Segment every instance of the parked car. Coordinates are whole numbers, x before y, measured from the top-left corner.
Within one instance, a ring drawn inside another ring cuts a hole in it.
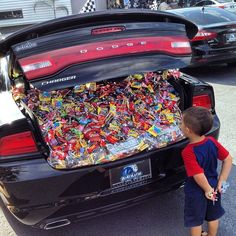
[[[198,2],[194,5],[192,6],[197,7],[204,7],[202,6],[211,7],[215,7],[219,8],[224,9],[231,12],[236,13],[236,3],[234,1],[230,0],[203,0]]]
[[[53,90],[55,94],[69,94],[67,88],[90,82],[104,83],[111,80],[117,83],[130,75],[151,71],[159,74],[162,70],[186,67],[191,61],[191,49],[189,41],[197,32],[197,28],[192,22],[170,13],[145,10],[118,10],[90,14],[76,15],[56,19],[27,28],[13,34],[0,44],[1,51],[0,68],[0,176],[0,195],[6,207],[21,223],[44,229],[50,229],[64,226],[76,221],[127,207],[155,195],[179,188],[183,183],[186,176],[181,156],[181,151],[188,142],[186,138],[170,143],[166,146],[149,150],[145,149],[130,156],[113,161],[73,168],[59,169],[48,161],[50,153],[49,144],[44,138],[38,118],[31,105],[25,106],[25,100],[15,99],[14,89],[21,88],[45,91],[43,101],[48,100],[48,93]],[[206,134],[218,138],[220,125],[215,109],[214,91],[211,85],[183,73],[178,78],[168,81],[178,93],[180,98],[178,107],[182,111],[191,106],[202,106],[210,109],[214,118],[214,124],[211,130]],[[113,95],[103,96],[103,103],[116,102]],[[93,84],[92,97],[97,96]],[[63,106],[59,100],[56,106]],[[38,100],[32,100],[36,105]],[[149,88],[151,94],[153,88]]]
[[[193,52],[193,56],[191,66],[196,66],[207,65],[217,63],[224,63],[233,64],[236,60],[236,15],[222,9],[218,8],[204,7],[204,9],[200,7],[196,8],[187,8],[171,10],[171,12],[178,15],[190,20],[195,23],[198,27],[198,32],[195,37],[191,41]]]
[[[4,34],[0,32],[0,40],[3,40],[8,37],[11,33]]]
[[[0,31],[0,40],[3,40],[5,37]]]

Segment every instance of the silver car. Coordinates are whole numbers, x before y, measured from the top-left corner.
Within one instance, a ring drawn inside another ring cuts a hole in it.
[[[194,5],[192,6],[196,7],[194,6],[198,7],[205,6],[216,7],[224,9],[231,12],[236,13],[236,3],[234,1],[230,0],[203,0],[198,2]]]

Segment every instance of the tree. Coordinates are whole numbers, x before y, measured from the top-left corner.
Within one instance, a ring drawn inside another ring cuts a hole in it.
[[[36,12],[36,8],[41,5],[43,5],[47,6],[52,9],[54,14],[54,18],[56,18],[56,11],[60,10],[65,11],[67,15],[69,15],[69,11],[67,7],[62,5],[57,6],[56,4],[56,0],[37,0],[34,4],[34,12]]]

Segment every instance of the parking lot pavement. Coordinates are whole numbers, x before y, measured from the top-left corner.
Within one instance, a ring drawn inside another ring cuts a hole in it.
[[[27,236],[48,235],[53,236],[66,235],[101,236],[105,235],[120,236],[141,236],[145,235],[152,236],[187,236],[187,231],[183,226],[183,200],[184,196],[182,188],[177,191],[168,193],[164,195],[156,197],[136,206],[100,217],[94,218],[90,220],[76,223],[66,227],[51,231],[36,231],[21,225],[14,219],[8,215],[6,215],[10,225],[7,221],[4,215],[0,208],[0,236],[12,236],[16,235],[23,236]],[[234,158],[234,163],[236,164],[236,112],[236,68],[230,68],[223,66],[203,68],[194,69],[191,74],[208,82],[214,87],[216,99],[216,110],[221,122],[221,127],[220,140],[228,149]],[[222,218],[218,236],[236,236],[235,215],[236,217],[236,203],[235,199],[236,193],[236,182],[234,181],[236,177],[236,166],[234,166],[229,180],[230,184],[230,188],[223,197],[223,204],[227,213]]]

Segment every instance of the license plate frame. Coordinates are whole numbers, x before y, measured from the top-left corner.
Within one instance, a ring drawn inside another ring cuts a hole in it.
[[[137,161],[137,162],[126,165],[113,168],[109,170],[110,183],[110,187],[113,188],[118,188],[131,185],[138,183],[140,183],[145,180],[150,179],[152,178],[152,174],[151,163],[150,159],[144,159],[146,160]]]
[[[236,42],[236,32],[234,33],[229,33],[225,34],[226,41],[227,43],[231,43]]]

